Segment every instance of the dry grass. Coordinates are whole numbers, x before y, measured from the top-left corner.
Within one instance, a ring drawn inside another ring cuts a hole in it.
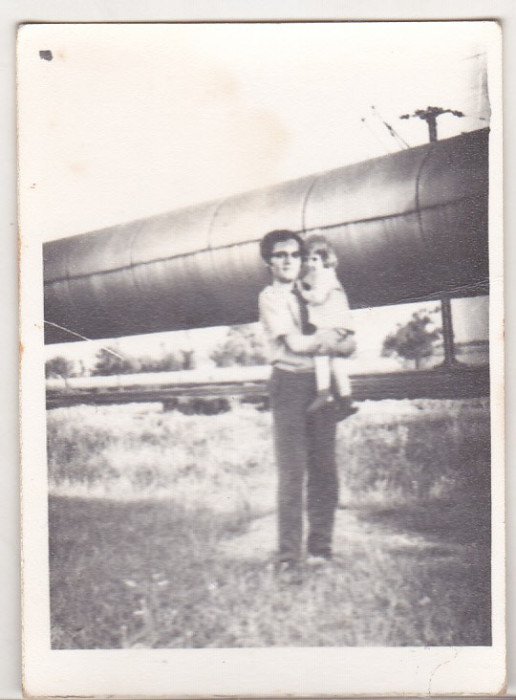
[[[106,497],[118,500],[174,498],[188,507],[203,505],[218,512],[231,512],[241,507],[257,509],[265,503],[268,508],[272,507],[270,482],[274,469],[270,433],[270,416],[259,413],[249,407],[236,412],[209,416],[191,416],[173,412],[162,412],[159,404],[143,405],[136,404],[128,406],[80,407],[57,409],[49,413],[48,430],[50,491],[55,494]]]
[[[158,405],[60,409],[48,413],[50,512],[52,644],[54,648],[292,646],[482,645],[490,643],[489,538],[489,414],[486,400],[466,401],[389,401],[364,403],[358,416],[339,425],[338,451],[342,486],[341,503],[336,526],[336,561],[328,571],[307,570],[301,586],[279,586],[271,567],[275,536],[274,495],[275,476],[270,431],[270,415],[246,406],[218,416],[187,416],[177,413],[162,413]]]

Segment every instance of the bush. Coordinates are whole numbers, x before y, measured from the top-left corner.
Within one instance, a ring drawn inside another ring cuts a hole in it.
[[[66,378],[75,376],[75,366],[73,361],[62,356],[56,356],[46,361],[45,366],[45,378]]]
[[[160,412],[158,405],[88,406],[55,409],[48,414],[48,455],[50,484],[62,490],[65,484],[81,484],[115,493],[118,487],[125,493],[127,486],[146,493],[161,492],[184,483],[195,487],[196,499],[204,492],[212,496],[220,490],[223,502],[251,499],[256,493],[267,494],[268,504],[274,497],[274,467],[271,416],[269,412],[259,412],[250,406],[237,406],[232,412],[226,398],[197,399],[174,399],[173,411]],[[337,456],[340,471],[343,502],[396,504],[402,502],[455,497],[463,491],[485,493],[489,486],[490,444],[488,400],[477,399],[468,401],[436,400],[363,402],[357,416],[338,425]]]
[[[177,411],[186,415],[215,415],[227,412],[231,410],[231,404],[229,400],[223,397],[215,398],[206,398],[200,397],[184,398],[178,398],[168,399],[162,403],[165,411]]]
[[[254,366],[268,364],[267,355],[262,331],[260,324],[249,324],[245,325],[234,326],[229,329],[225,341],[221,344],[212,352],[211,357],[217,367],[225,367],[237,365],[246,366]]]
[[[178,353],[169,352],[160,357],[152,357],[148,356],[134,357],[126,355],[122,355],[115,351],[108,348],[101,348],[96,355],[96,361],[92,373],[93,376],[104,376],[113,375],[175,371],[186,369],[193,369],[195,366],[195,360],[193,351],[181,351]]]
[[[439,498],[453,498],[465,489],[476,488],[482,492],[489,483],[490,471],[490,432],[488,399],[460,400],[432,400],[363,402],[360,416],[341,424],[338,445],[338,459],[343,471],[343,488],[346,498],[356,502],[374,501],[392,503]],[[381,407],[390,408],[389,412],[383,412]]]

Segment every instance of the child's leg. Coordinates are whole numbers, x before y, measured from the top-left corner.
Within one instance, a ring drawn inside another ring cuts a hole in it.
[[[315,366],[316,384],[318,393],[330,390],[331,382],[331,362],[329,356],[315,356],[314,361]]]
[[[308,407],[307,411],[311,413],[316,411],[330,403],[331,404],[334,400],[330,390],[331,386],[331,371],[330,358],[327,356],[316,356],[314,359],[317,395],[313,402]]]
[[[341,357],[333,357],[331,360],[331,373],[333,377],[336,389],[337,396],[342,397],[347,397],[351,395],[351,386],[348,371],[348,359]],[[317,365],[316,367],[316,373],[317,371]]]
[[[337,395],[335,406],[336,417],[338,421],[343,420],[355,414],[359,410],[353,403],[351,395],[351,385],[348,372],[348,359],[340,357],[336,357],[331,359],[331,370]]]

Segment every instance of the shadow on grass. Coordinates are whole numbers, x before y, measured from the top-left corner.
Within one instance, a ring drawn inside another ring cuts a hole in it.
[[[160,640],[155,617],[165,621],[170,639],[162,646],[202,646],[205,640],[188,639],[191,622],[196,613],[196,608],[210,593],[209,571],[220,539],[238,534],[248,525],[246,514],[216,515],[201,508],[192,513],[177,503],[149,501],[123,503],[99,499],[49,497],[50,594],[53,648],[112,648],[137,645],[140,636],[145,646],[160,646]]]
[[[170,648],[298,646],[477,646],[490,644],[489,546],[468,535],[466,525],[458,527],[462,510],[429,504],[393,509],[364,509],[356,515],[378,525],[360,542],[359,550],[341,553],[341,559],[327,572],[307,572],[303,585],[294,591],[279,588],[270,569],[262,562],[243,558],[232,547],[233,538],[246,532],[251,519],[248,513],[220,515],[205,509],[192,510],[173,502],[150,501],[123,503],[104,500],[51,497],[49,501],[51,629],[53,649],[103,649],[127,647]],[[405,548],[377,535],[398,530],[409,536],[410,529],[422,536],[416,545]],[[229,545],[223,557],[219,546],[224,540]]]
[[[385,531],[416,537],[424,545],[419,548],[395,546],[388,550],[402,568],[410,559],[426,570],[426,590],[420,589],[423,603],[438,600],[442,602],[453,615],[457,636],[454,645],[490,646],[492,642],[491,631],[491,520],[490,501],[488,496],[470,498],[469,503],[464,493],[465,499],[459,502],[439,501],[401,505],[395,508],[363,508],[356,511],[359,521],[371,523]],[[414,587],[419,588],[419,580]]]
[[[474,504],[462,502],[458,503],[444,500],[433,501],[422,504],[406,504],[394,507],[384,508],[364,508],[360,510],[359,517],[400,532],[412,532],[439,543],[454,545],[468,545],[472,544],[486,547],[490,546],[490,504],[487,499],[482,502],[478,501]]]

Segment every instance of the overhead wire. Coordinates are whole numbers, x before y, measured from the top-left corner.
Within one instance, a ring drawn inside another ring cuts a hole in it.
[[[94,340],[54,322],[49,321],[45,319],[44,323],[52,326],[56,328],[72,335],[81,339],[82,340],[90,342],[95,342]],[[121,355],[107,346],[99,346],[108,353],[123,361],[127,359],[127,358]]]

